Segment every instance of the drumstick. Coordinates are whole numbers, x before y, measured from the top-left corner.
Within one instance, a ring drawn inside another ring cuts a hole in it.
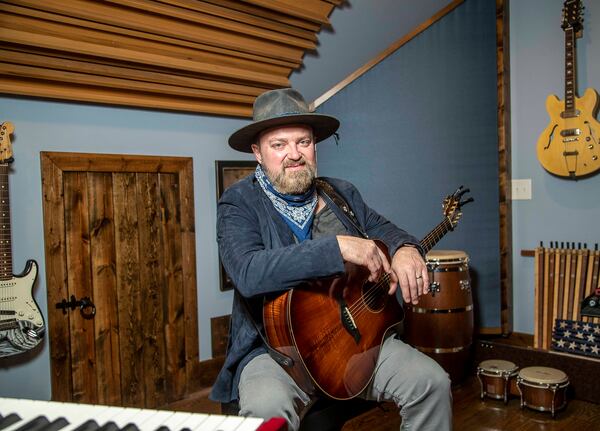
[[[592,284],[589,295],[591,295],[599,285],[600,271],[600,251],[596,250],[594,254],[595,255],[594,260],[594,274],[592,277]],[[594,317],[589,320],[594,323],[600,323],[600,318]]]
[[[565,279],[565,284],[567,287],[565,290],[565,295],[563,305],[563,319],[572,319],[574,297],[575,289],[575,277],[577,273],[577,250],[575,250],[575,244],[572,244],[569,250],[570,263],[569,268],[569,275]]]
[[[551,316],[549,320],[549,327],[547,328],[548,334],[548,338],[550,344],[551,342],[551,335],[555,320],[558,315],[558,311],[559,299],[562,300],[562,286],[564,279],[564,248],[557,248],[557,255],[555,259],[555,266],[553,298],[553,305],[551,309]],[[550,348],[549,344],[546,348]]]
[[[579,315],[581,302],[584,296],[584,289],[581,288],[585,281],[587,269],[587,262],[588,250],[584,248],[585,249],[579,249],[577,255],[577,276],[575,286],[574,301],[574,305],[573,312],[571,316],[571,320],[579,320]]]
[[[542,323],[542,331],[540,335],[541,339],[541,348],[545,348],[546,342],[546,330],[548,318],[549,300],[548,302],[549,294],[549,289],[550,279],[549,274],[552,270],[548,269],[553,267],[554,258],[552,250],[552,242],[549,248],[545,250],[544,263],[544,284],[542,310],[542,316],[543,314]]]
[[[540,348],[540,336],[543,330],[543,290],[543,279],[544,257],[544,248],[540,246],[536,248],[534,262],[535,262],[534,277],[535,278],[534,285],[534,302],[535,306],[534,313],[534,348]]]
[[[557,255],[557,248],[553,248],[550,252],[549,266],[547,271],[548,275],[548,282],[546,294],[547,299],[547,303],[544,311],[545,315],[544,322],[544,330],[543,349],[549,349],[551,337],[552,323],[552,317],[555,277],[555,267],[558,262]]]
[[[555,317],[560,319],[564,319],[565,310],[568,305],[568,300],[564,300],[567,298],[570,276],[570,249],[567,248],[562,250],[561,263],[561,276],[559,293],[559,301],[557,309],[558,311]]]
[[[588,261],[588,271],[585,286],[584,294],[584,298],[586,298],[591,294],[592,290],[594,274],[596,271],[598,266],[598,262],[595,256],[596,253],[592,250],[590,250]],[[582,320],[589,323],[590,319],[588,316],[582,316]]]

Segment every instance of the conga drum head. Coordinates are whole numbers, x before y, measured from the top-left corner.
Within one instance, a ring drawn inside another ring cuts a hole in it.
[[[524,368],[519,371],[519,377],[526,382],[542,385],[560,385],[568,381],[568,376],[562,371],[557,369],[546,367],[534,366]]]
[[[482,373],[495,376],[500,376],[516,374],[518,367],[512,362],[504,360],[494,359],[486,360],[481,362],[478,367]]]
[[[447,264],[460,263],[464,263],[468,262],[468,255],[464,251],[456,250],[430,250],[426,255],[426,260],[428,263]]]

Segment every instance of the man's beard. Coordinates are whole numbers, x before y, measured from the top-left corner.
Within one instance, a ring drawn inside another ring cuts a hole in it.
[[[301,160],[300,162],[286,162],[282,171],[276,174],[265,168],[266,173],[274,187],[279,193],[286,194],[294,194],[296,195],[305,193],[312,185],[316,176],[316,170],[315,165],[305,160]],[[285,167],[299,163],[306,168],[298,171],[286,171]]]

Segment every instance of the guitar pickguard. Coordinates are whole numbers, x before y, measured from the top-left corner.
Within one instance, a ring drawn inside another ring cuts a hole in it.
[[[24,352],[33,348],[39,344],[44,336],[45,328],[43,317],[32,295],[32,289],[36,279],[38,270],[37,263],[32,260],[28,260],[24,273],[7,280],[0,280],[0,358]]]

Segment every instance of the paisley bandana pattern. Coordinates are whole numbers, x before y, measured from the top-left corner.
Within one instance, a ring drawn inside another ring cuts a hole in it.
[[[316,189],[314,185],[305,193],[301,195],[287,195],[279,193],[274,187],[260,165],[256,167],[255,176],[261,187],[285,222],[286,222],[300,242],[306,239],[310,238],[311,228],[318,200]]]

